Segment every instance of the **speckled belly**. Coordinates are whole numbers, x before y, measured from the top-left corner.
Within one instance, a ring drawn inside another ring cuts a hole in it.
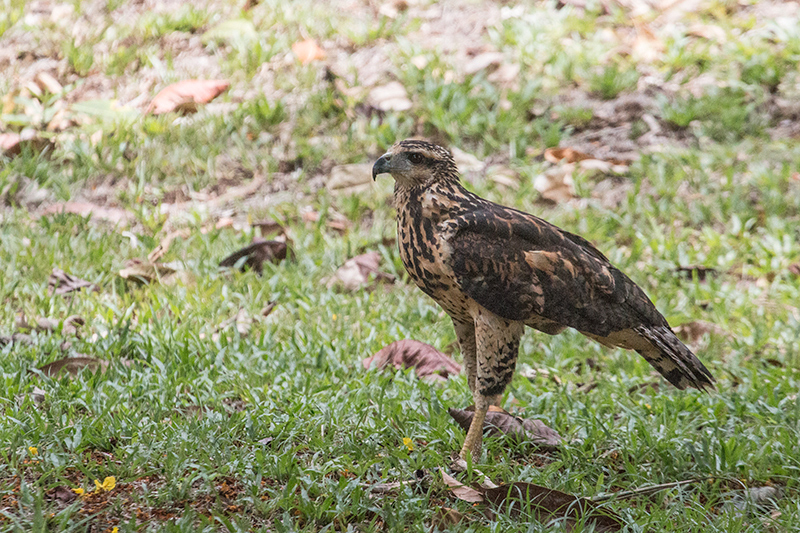
[[[441,240],[435,231],[424,232],[404,231],[401,225],[398,225],[398,243],[402,260],[407,271],[414,282],[427,294],[432,298],[450,315],[454,318],[465,321],[472,321],[472,316],[468,310],[475,304],[459,290],[455,278],[444,262]]]

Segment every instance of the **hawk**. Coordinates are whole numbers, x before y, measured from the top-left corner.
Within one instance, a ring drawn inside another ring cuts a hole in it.
[[[536,216],[483,199],[461,186],[457,165],[448,150],[421,140],[399,141],[373,164],[372,178],[387,172],[395,179],[394,200],[397,213],[397,231],[400,254],[406,270],[419,288],[433,299],[451,316],[464,361],[469,386],[477,409],[461,450],[462,459],[469,453],[475,461],[480,457],[483,424],[489,405],[498,405],[505,388],[512,378],[525,325],[554,336],[569,327],[606,346],[635,350],[672,384],[681,389],[692,387],[702,390],[714,387],[712,374],[678,338],[645,293],[587,240],[561,229]]]

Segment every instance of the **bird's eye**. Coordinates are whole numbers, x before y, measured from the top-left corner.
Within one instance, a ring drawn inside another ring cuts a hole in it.
[[[419,164],[423,162],[425,157],[421,154],[416,152],[413,152],[409,154],[408,158],[411,163],[415,164]]]

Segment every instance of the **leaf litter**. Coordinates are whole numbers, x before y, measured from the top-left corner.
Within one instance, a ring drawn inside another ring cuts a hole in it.
[[[474,488],[461,483],[441,469],[441,474],[444,482],[456,498],[474,504],[486,504],[480,508],[491,520],[497,511],[508,512],[511,516],[524,519],[534,519],[544,524],[564,521],[567,531],[576,531],[576,526],[583,522],[593,523],[597,532],[612,532],[621,530],[624,526],[622,519],[611,510],[599,507],[591,500],[531,483],[518,482],[486,488]]]
[[[268,240],[257,238],[249,245],[229,255],[220,262],[220,267],[237,267],[242,270],[252,269],[260,275],[263,271],[263,264],[267,262],[277,264],[286,259],[287,255],[291,255],[291,250],[286,241]]]
[[[176,111],[185,114],[197,112],[198,104],[204,104],[210,102],[229,88],[230,82],[226,80],[208,80],[190,79],[171,84],[159,92],[152,100],[146,111],[155,115]]]
[[[484,432],[493,435],[504,435],[519,444],[528,442],[544,450],[554,450],[563,443],[563,438],[554,430],[550,428],[538,419],[525,419],[514,416],[497,406],[490,406],[484,422]],[[466,432],[469,428],[474,416],[474,411],[449,408],[448,413]]]
[[[336,271],[332,277],[322,280],[328,288],[340,288],[352,292],[363,288],[372,289],[379,283],[393,283],[397,280],[393,275],[380,271],[379,267],[380,259],[380,253],[376,251],[372,251],[354,257],[348,260]]]
[[[373,355],[362,360],[362,366],[366,369],[374,368],[381,369],[389,365],[396,369],[413,368],[418,378],[436,381],[446,381],[450,376],[457,375],[461,372],[461,366],[447,355],[435,349],[434,347],[416,340],[404,339],[390,344],[383,348]]]
[[[48,290],[49,294],[61,295],[86,288],[92,291],[98,291],[101,289],[97,285],[67,273],[55,266],[48,280]]]

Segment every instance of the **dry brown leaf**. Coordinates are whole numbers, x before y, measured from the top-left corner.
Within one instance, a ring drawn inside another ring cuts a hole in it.
[[[84,356],[77,357],[69,357],[61,359],[45,365],[38,369],[43,375],[51,377],[62,371],[65,371],[72,375],[77,375],[82,369],[86,368],[93,372],[97,372],[98,368],[102,372],[106,371],[109,365],[108,361]]]
[[[162,90],[154,97],[145,113],[151,113],[155,115],[176,111],[184,113],[192,113],[196,112],[198,104],[208,103],[229,88],[230,82],[226,80],[208,80],[190,79],[171,84]]]
[[[579,151],[572,148],[547,148],[544,153],[544,157],[548,162],[553,163],[565,162],[566,163],[573,163],[587,159],[594,159],[591,155]]]
[[[59,213],[70,213],[85,217],[91,216],[92,220],[101,220],[109,222],[116,225],[127,225],[134,217],[133,213],[124,209],[109,207],[105,207],[87,202],[75,202],[69,201],[51,205],[43,211],[43,215],[49,215]]]
[[[143,261],[139,259],[131,259],[126,264],[126,268],[120,270],[119,274],[123,279],[130,280],[143,284],[147,284],[155,282],[171,282],[179,276],[175,276],[177,270],[165,264],[159,263],[151,263]]]
[[[462,523],[465,519],[465,515],[458,510],[446,507],[442,507],[435,512],[431,522],[432,526],[442,529],[446,529],[452,526]]]
[[[405,111],[411,108],[413,105],[404,86],[399,81],[394,81],[382,86],[375,87],[369,92],[368,99],[371,106],[382,111]]]
[[[78,495],[74,491],[67,487],[63,486],[58,486],[47,491],[46,496],[47,500],[52,501],[56,501],[63,505],[69,505],[77,499]]]
[[[395,278],[393,275],[379,271],[380,256],[380,252],[372,251],[352,258],[345,262],[326,283],[328,288],[339,287],[349,291],[355,291],[362,288],[368,288],[379,282],[395,283]]]
[[[505,434],[517,443],[529,442],[544,449],[554,449],[562,444],[563,440],[561,436],[538,419],[524,419],[514,416],[499,407],[491,406],[484,422],[484,431],[490,434]],[[467,432],[474,416],[474,411],[449,408],[447,413]]]
[[[299,61],[303,64],[307,64],[319,60],[324,59],[327,55],[325,51],[318,45],[316,41],[312,39],[296,42],[292,46],[292,50]]]
[[[504,58],[503,52],[485,52],[474,57],[468,61],[464,67],[464,73],[468,75],[472,75],[493,66],[496,67],[501,64]]]
[[[16,319],[16,326],[19,331],[30,331],[35,330],[39,332],[45,332],[49,333],[55,331],[61,324],[63,335],[77,335],[78,329],[85,324],[85,320],[80,315],[70,315],[62,321],[54,319],[42,317],[36,319],[36,325],[30,324],[21,312]]]
[[[261,237],[268,237],[275,234],[280,235],[286,235],[286,230],[282,224],[272,219],[265,219],[265,220],[251,224],[254,228],[258,228],[260,233]]]
[[[481,492],[473,488],[463,484],[448,474],[442,469],[441,472],[444,483],[446,484],[457,498],[472,503],[481,503],[485,501]]]
[[[41,71],[36,75],[35,80],[36,84],[43,90],[55,95],[62,93],[63,87],[58,80],[46,71]]]
[[[576,198],[572,174],[575,168],[574,164],[565,164],[548,169],[543,174],[539,174],[534,180],[534,187],[540,194],[542,198],[554,203],[563,203]]]
[[[88,288],[93,291],[99,291],[100,289],[97,285],[72,275],[66,273],[61,269],[54,267],[52,272],[48,280],[48,291],[50,294],[61,295],[74,291],[78,291],[84,288]]]
[[[263,263],[268,262],[277,264],[286,259],[287,255],[291,253],[286,242],[271,240],[266,240],[258,238],[249,245],[239,250],[228,256],[220,262],[220,267],[234,267],[243,259],[245,260],[239,265],[243,271],[249,268],[251,268],[259,274],[263,273]]]
[[[390,344],[371,356],[362,360],[362,364],[365,369],[375,368],[379,369],[391,364],[395,369],[406,368],[414,368],[418,377],[432,379],[438,381],[444,381],[452,375],[458,375],[461,371],[461,366],[448,356],[429,345],[416,340],[404,339]]]
[[[53,144],[50,140],[40,137],[38,132],[31,128],[25,128],[19,133],[10,132],[0,133],[0,156],[14,157],[20,154],[24,146],[28,146],[35,152],[40,152]]]
[[[612,532],[621,530],[624,526],[623,520],[609,509],[602,509],[589,500],[556,490],[530,483],[520,482],[515,482],[508,485],[504,485],[491,489],[486,489],[482,491],[485,500],[499,507],[506,507],[512,516],[523,516],[533,518],[544,524],[557,520],[565,520],[567,531],[573,531],[578,522],[584,520],[594,524],[594,532]]]

